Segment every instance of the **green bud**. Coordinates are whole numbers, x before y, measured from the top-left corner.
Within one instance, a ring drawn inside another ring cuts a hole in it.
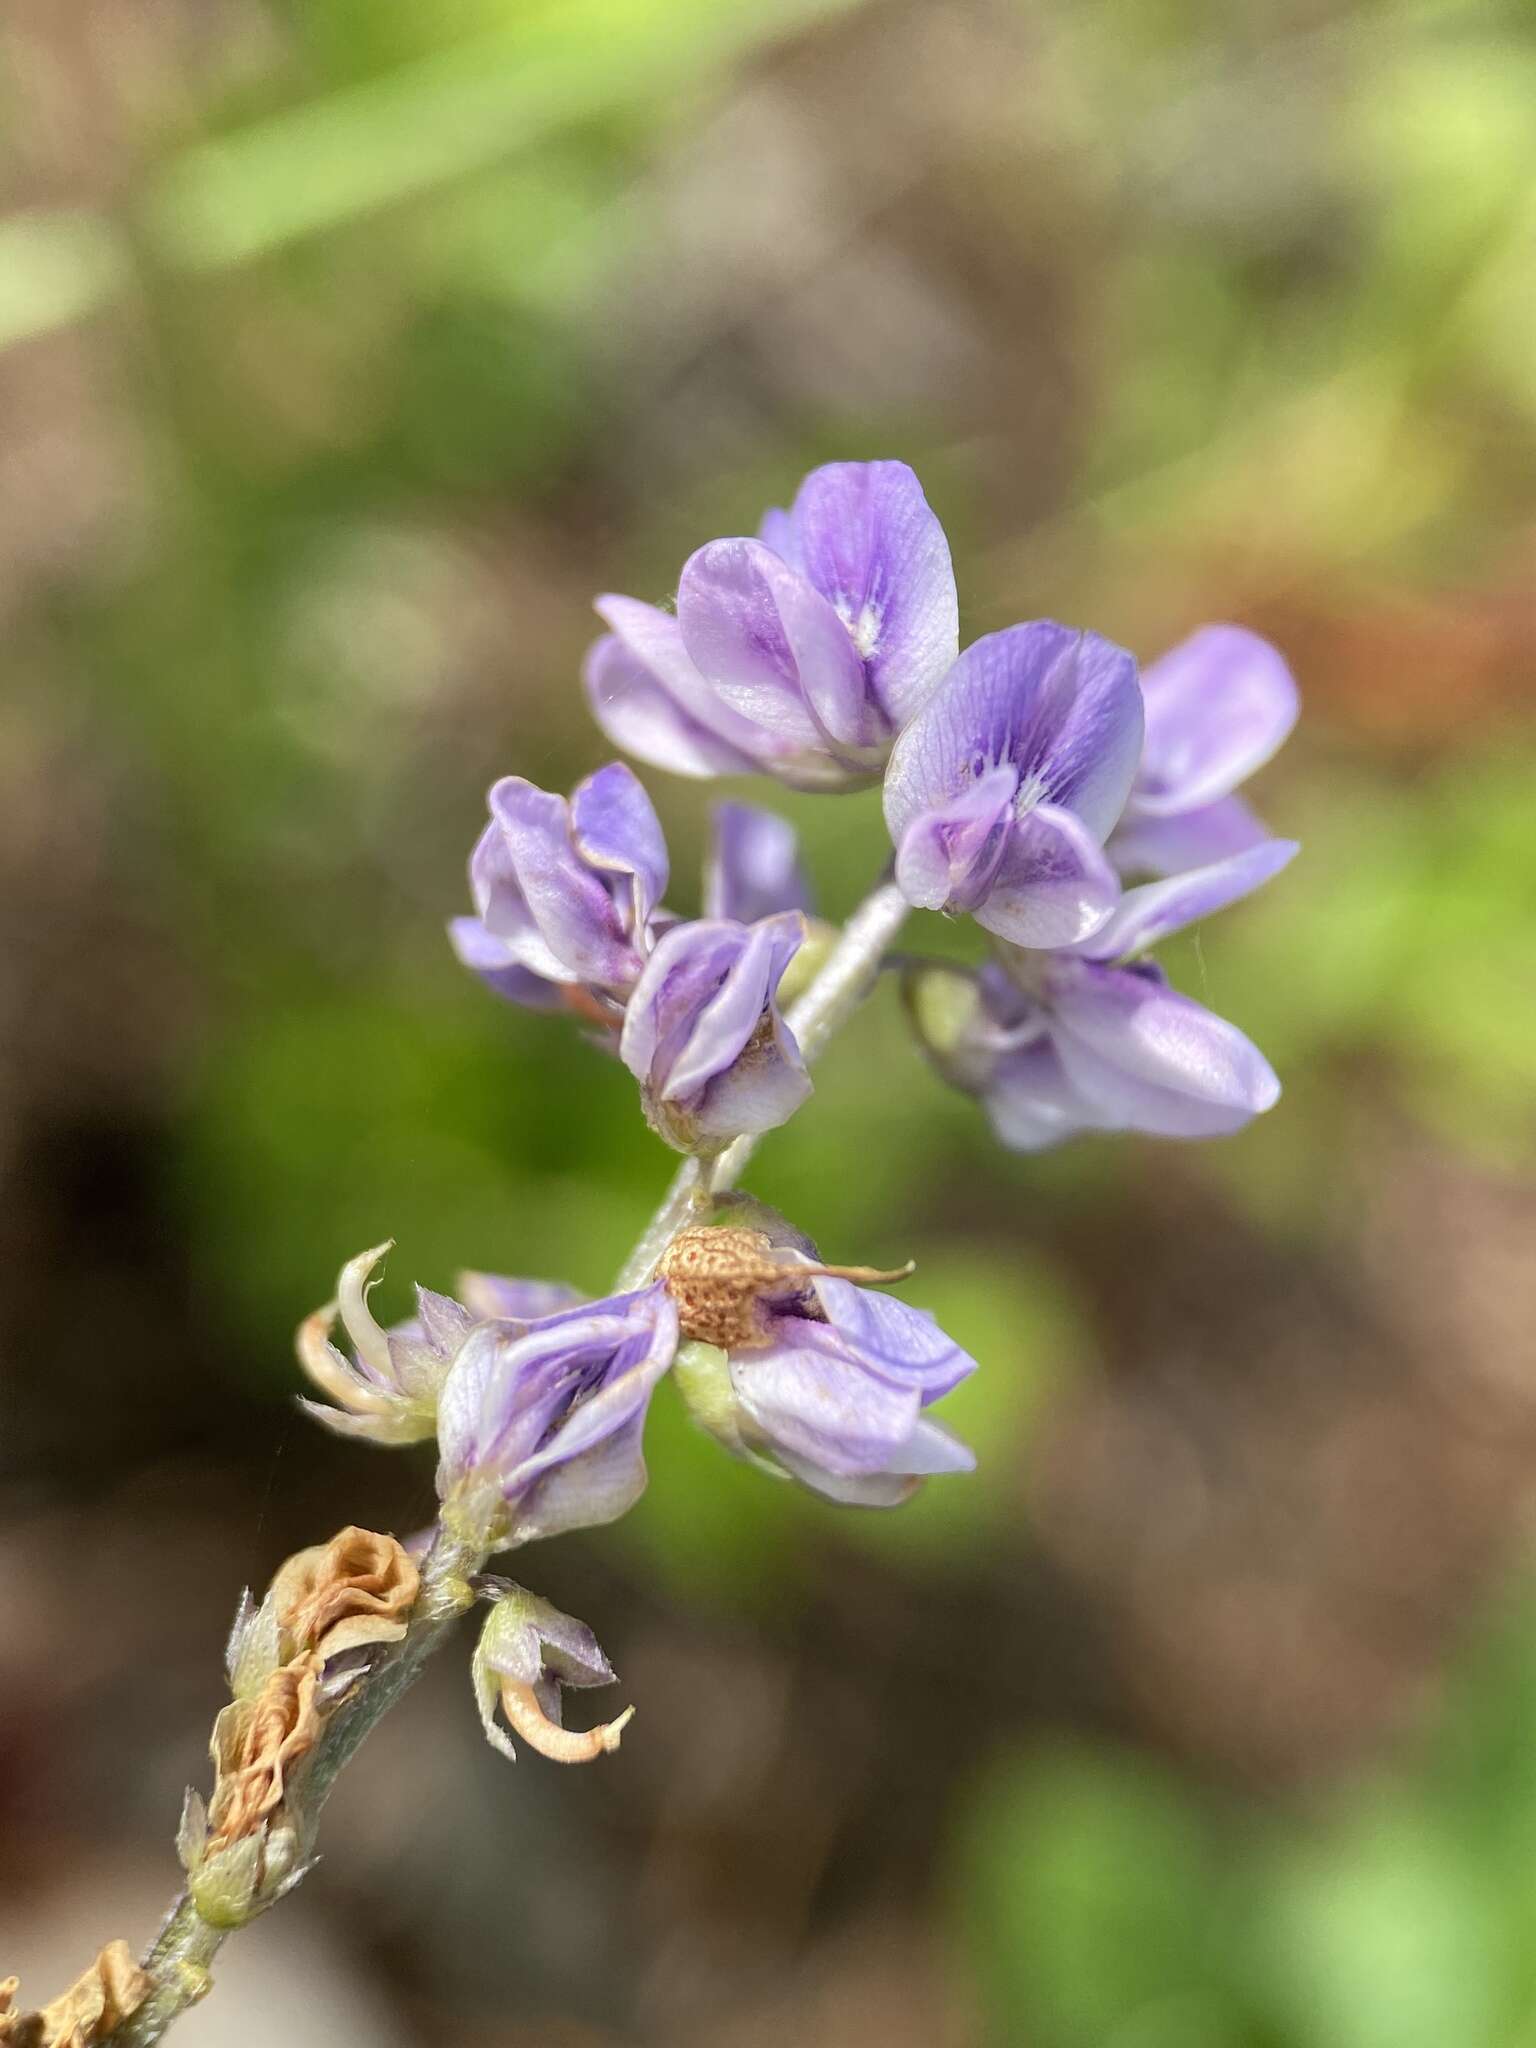
[[[275,1604],[270,1595],[257,1607],[248,1588],[243,1594],[229,1637],[226,1650],[226,1669],[232,1694],[236,1700],[248,1700],[257,1697],[281,1661],[280,1631]]]
[[[204,1857],[189,1874],[188,1890],[200,1916],[212,1926],[233,1929],[244,1925],[257,1909],[257,1891],[262,1876],[266,1831],[265,1825],[223,1849]]]
[[[974,977],[962,970],[937,963],[921,963],[908,968],[902,976],[902,997],[920,1042],[941,1066],[957,1057],[980,1009],[980,998]]]

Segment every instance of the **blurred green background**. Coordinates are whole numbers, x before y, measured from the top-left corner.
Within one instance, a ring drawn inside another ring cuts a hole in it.
[[[331,1443],[295,1416],[291,1331],[355,1250],[394,1235],[388,1304],[467,1265],[604,1285],[670,1172],[624,1074],[551,1021],[507,1011],[458,970],[443,940],[490,779],[514,770],[561,789],[607,756],[575,683],[597,589],[662,598],[698,541],[751,527],[819,459],[894,454],[916,466],[952,538],[968,635],[1040,614],[1093,624],[1150,658],[1204,618],[1236,618],[1275,637],[1302,679],[1304,725],[1256,794],[1305,856],[1263,899],[1196,934],[1169,966],[1271,1054],[1287,1095],[1241,1138],[1201,1148],[1101,1139],[1037,1160],[1006,1157],[907,1049],[890,990],[823,1064],[813,1109],[764,1148],[752,1183],[840,1259],[921,1262],[917,1294],[985,1364],[951,1406],[983,1464],[891,1518],[838,1515],[725,1460],[658,1395],[647,1500],[620,1528],[556,1543],[518,1567],[600,1633],[640,1714],[619,1761],[579,1774],[485,1752],[455,1654],[372,1741],[327,1817],[326,1861],[302,1895],[232,1946],[219,1993],[183,2025],[188,2042],[864,2048],[1513,2048],[1536,2040],[1536,1586],[1530,1575],[1536,1307],[1536,584],[1536,22],[1516,3],[1149,0],[437,0],[13,0],[0,24],[0,633],[0,1961],[40,2000],[113,1934],[146,1939],[176,1876],[168,1839],[219,1695],[218,1646],[238,1588],[344,1520],[410,1530],[430,1512],[430,1464]],[[877,798],[787,799],[831,915],[862,894],[884,847]],[[686,910],[710,792],[654,775]]]

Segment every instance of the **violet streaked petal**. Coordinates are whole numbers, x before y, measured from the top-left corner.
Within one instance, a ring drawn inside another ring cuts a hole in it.
[[[562,1004],[559,982],[534,971],[517,958],[508,943],[490,933],[478,917],[460,916],[449,921],[448,934],[456,957],[496,994],[521,1006],[537,1010],[558,1009]]]
[[[738,959],[745,942],[745,928],[724,920],[697,920],[676,925],[662,935],[649,958],[627,1006],[620,1043],[620,1056],[642,1085],[661,1091],[699,1016]]]
[[[788,1121],[810,1095],[813,1086],[796,1039],[781,1015],[770,1009],[768,1033],[753,1044],[747,1053],[706,1086],[693,1111],[699,1132],[708,1137],[728,1140],[740,1135],[775,1129]]]
[[[631,930],[641,934],[665,891],[669,873],[668,853],[660,822],[642,785],[629,768],[615,761],[586,778],[574,790],[571,800],[572,837],[577,853],[592,866],[629,885]]]
[[[1041,803],[1010,827],[989,891],[972,913],[983,928],[1021,947],[1058,948],[1084,939],[1103,925],[1121,896],[1120,880],[1091,833],[1072,811]]]
[[[615,1682],[616,1673],[590,1627],[573,1617],[564,1614],[547,1602],[539,1601],[534,1609],[534,1621],[546,1670],[562,1686],[581,1688],[601,1686]]]
[[[837,1476],[778,1446],[775,1453],[786,1471],[816,1493],[841,1505],[881,1508],[895,1507],[910,1499],[925,1478],[940,1474],[973,1472],[976,1461],[969,1448],[931,1422],[920,1419],[907,1443],[892,1454],[891,1462],[881,1473]]]
[[[918,1418],[919,1392],[859,1367],[841,1338],[826,1325],[792,1318],[778,1318],[779,1341],[769,1348],[732,1354],[731,1377],[741,1408],[767,1441],[839,1477],[883,1472],[893,1452],[909,1440]]]
[[[941,1426],[926,1418],[921,1418],[907,1443],[894,1452],[889,1468],[890,1472],[926,1476],[956,1473],[968,1473],[976,1469],[976,1456],[969,1447]]]
[[[594,604],[618,644],[618,653],[604,656],[597,675],[588,675],[588,688],[601,723],[606,717],[623,723],[638,741],[647,737],[643,720],[652,720],[657,739],[669,731],[697,755],[697,765],[678,771],[708,774],[751,772],[763,765],[759,757],[772,746],[770,738],[724,703],[689,657],[676,617],[654,606],[621,595],[606,594]],[[647,758],[645,747],[621,739],[621,744]],[[665,757],[657,765],[673,765]]]
[[[513,850],[499,822],[493,817],[480,835],[470,856],[469,875],[472,896],[486,934],[501,943],[503,964],[519,964],[533,974],[555,982],[569,977],[567,965],[554,953],[539,928],[528,905],[517,873]]]
[[[1198,808],[1228,795],[1276,753],[1296,721],[1300,703],[1294,678],[1279,652],[1257,634],[1233,625],[1213,625],[1202,628],[1145,670],[1146,738],[1135,798],[1137,811],[1150,815],[1166,815]]]
[[[864,672],[847,631],[830,603],[801,575],[760,542],[745,538],[715,541],[696,551],[684,567],[678,588],[678,616],[685,647],[696,665],[729,706],[773,734],[798,746],[825,745],[828,739],[849,747],[868,746],[880,738],[865,696]]]
[[[570,808],[565,799],[545,792],[520,777],[505,777],[491,789],[492,816],[504,834],[527,910],[549,951],[571,977],[616,990],[628,987],[638,969],[638,959],[619,911],[603,882],[579,857],[572,841]]]
[[[997,1061],[983,1091],[984,1107],[997,1138],[1009,1149],[1028,1152],[1043,1150],[1085,1130],[1102,1128],[1104,1119],[1095,1106],[1077,1089],[1063,1067],[1053,1041],[1048,1036],[1004,1054]]]
[[[812,1283],[829,1323],[864,1364],[896,1385],[917,1389],[925,1406],[945,1394],[976,1369],[976,1361],[944,1333],[930,1313],[913,1307],[896,1297],[834,1277],[819,1276]]]
[[[797,531],[792,513],[782,507],[770,507],[764,513],[759,525],[757,538],[790,565],[804,573],[804,565]]]
[[[1023,805],[1040,799],[1073,811],[1101,843],[1123,809],[1142,749],[1142,710],[1134,660],[1126,651],[1095,635],[1039,620],[985,636],[966,650],[896,742],[887,772],[884,797],[886,820],[897,844],[916,815],[941,806],[990,769],[1007,762],[1018,771]]]
[[[1145,952],[1169,936],[1247,896],[1282,870],[1299,850],[1298,842],[1274,839],[1225,860],[1165,880],[1144,884],[1126,892],[1106,923],[1079,945],[1083,956],[1099,961],[1118,961]]]
[[[1197,1137],[1229,1133],[1275,1104],[1280,1085],[1264,1056],[1236,1027],[1147,974],[1080,961],[1057,962],[1051,998],[1054,1043],[1068,1078],[1110,1127],[1134,1128],[1169,1136]]]
[[[1123,874],[1173,875],[1219,861],[1263,843],[1269,836],[1267,828],[1242,798],[1233,795],[1197,809],[1165,817],[1140,812],[1134,795],[1105,850]]]
[[[678,1343],[677,1307],[664,1287],[657,1285],[606,1303],[608,1323],[624,1325],[607,1378],[597,1391],[584,1395],[566,1414],[553,1438],[520,1465],[517,1476],[520,1485],[595,1448],[642,1410],[657,1382],[674,1361]]]
[[[899,729],[918,709],[954,663],[958,650],[958,605],[949,545],[912,469],[898,461],[829,464],[810,473],[800,486],[789,519],[797,547],[792,559],[841,617],[863,662],[871,693],[892,729]]]
[[[564,1401],[574,1398],[584,1373],[623,1342],[628,1329],[601,1303],[590,1311],[559,1320],[556,1325],[478,1324],[465,1340],[443,1384],[438,1403],[439,1483],[440,1491],[473,1473],[499,1484],[535,1451],[546,1430],[558,1419]]]
[[[786,820],[766,810],[735,802],[722,802],[714,807],[712,844],[706,864],[704,891],[705,917],[730,919],[745,924],[785,910],[809,911],[810,893],[799,855],[797,834]]]
[[[515,1543],[540,1540],[574,1529],[606,1525],[624,1515],[643,1493],[648,1478],[643,1454],[644,1407],[631,1401],[623,1418],[606,1437],[584,1451],[553,1465],[532,1483],[515,1510],[510,1540]],[[648,1398],[649,1386],[640,1398]]]
[[[662,1088],[667,1095],[681,1099],[713,1080],[740,1057],[758,1030],[787,965],[804,938],[807,925],[801,912],[785,912],[743,929],[746,937],[714,996],[696,1018],[687,1039],[670,1063]]]
[[[585,1304],[586,1297],[577,1289],[560,1282],[508,1277],[470,1270],[460,1274],[457,1281],[458,1295],[477,1319],[533,1322]]]
[[[785,1473],[821,1498],[840,1506],[880,1509],[888,1509],[904,1505],[920,1488],[922,1480],[913,1475],[891,1471],[852,1475],[835,1475],[820,1468],[811,1460],[776,1445],[773,1455]]]
[[[584,662],[583,678],[591,710],[604,735],[625,752],[654,767],[697,779],[757,771],[758,763],[711,731],[682,707],[661,682],[615,635],[604,635],[591,646]]]
[[[895,877],[905,899],[919,909],[970,911],[986,898],[1012,829],[1013,807],[1018,788],[1017,771],[1004,764],[983,774],[946,802],[911,819],[897,844]]]
[[[476,1318],[469,1308],[452,1298],[418,1285],[415,1289],[419,1324],[427,1344],[446,1358],[451,1357]]]
[[[758,1028],[785,967],[804,936],[805,920],[799,912],[786,912],[748,928],[727,920],[699,920],[672,928],[660,939],[630,999],[621,1040],[621,1056],[635,1076],[665,1099],[680,1100],[713,1079],[740,1056]]]

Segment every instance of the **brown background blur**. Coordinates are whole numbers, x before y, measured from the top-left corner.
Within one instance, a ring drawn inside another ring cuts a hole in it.
[[[559,789],[608,756],[575,683],[599,588],[662,599],[692,545],[752,526],[819,459],[892,454],[916,466],[953,541],[967,635],[1042,614],[1095,625],[1150,658],[1204,618],[1238,618],[1278,640],[1302,681],[1304,723],[1257,799],[1305,854],[1272,891],[1171,955],[1174,976],[1257,1038],[1287,1084],[1280,1107],[1238,1140],[1194,1149],[1126,1138],[1011,1159],[909,1053],[889,991],[826,1061],[807,1115],[765,1147],[753,1184],[840,1259],[920,1260],[919,1292],[985,1368],[952,1404],[983,1465],[891,1518],[834,1514],[723,1460],[657,1396],[648,1498],[626,1523],[518,1560],[530,1583],[595,1627],[639,1712],[620,1758],[579,1773],[488,1752],[452,1650],[349,1771],[304,1893],[232,1944],[188,2044],[954,2048],[1515,2048],[1536,2038],[1536,1615],[1525,1588],[1536,1443],[1536,1009],[1536,491],[1536,37],[1521,5],[767,1],[13,0],[0,24],[0,637],[0,1960],[40,2002],[113,1935],[146,1940],[177,1878],[169,1838],[220,1697],[219,1648],[240,1587],[346,1520],[409,1531],[430,1514],[430,1460],[333,1444],[296,1415],[290,1330],[360,1247],[394,1235],[388,1306],[468,1265],[604,1285],[669,1172],[621,1070],[467,981],[442,941],[489,781],[514,769]],[[850,908],[882,855],[877,799],[790,799],[830,914]],[[709,792],[654,776],[686,910]]]

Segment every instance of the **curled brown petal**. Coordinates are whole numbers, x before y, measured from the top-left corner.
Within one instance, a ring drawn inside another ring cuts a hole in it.
[[[151,1990],[151,1979],[137,1964],[126,1942],[120,1939],[106,1945],[88,1968],[66,1991],[38,2012],[20,2013],[11,2009],[19,1981],[13,1976],[0,1982],[0,2042],[11,2048],[95,2048],[95,2044],[106,2042],[117,2026],[139,2008]]]
[[[275,1670],[255,1700],[236,1702],[219,1714],[212,1744],[217,1777],[209,1809],[208,1851],[212,1853],[252,1833],[282,1803],[288,1773],[314,1746],[321,1726],[316,1694],[322,1660],[313,1652]]]
[[[349,1525],[325,1544],[309,1547],[289,1558],[276,1574],[270,1591],[279,1621],[299,1650],[315,1649],[324,1660],[348,1649],[401,1639],[421,1587],[419,1570],[395,1537]]]
[[[500,1688],[501,1706],[512,1732],[549,1759],[563,1763],[583,1763],[619,1749],[623,1729],[633,1717],[634,1707],[627,1708],[613,1720],[583,1732],[564,1729],[546,1716],[532,1684],[503,1677]]]

